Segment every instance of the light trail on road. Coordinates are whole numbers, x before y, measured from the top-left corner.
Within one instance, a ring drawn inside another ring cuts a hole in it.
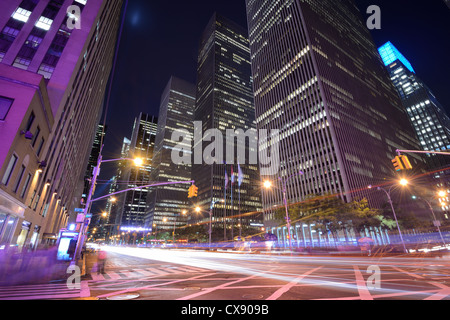
[[[376,296],[383,297],[414,295],[429,297],[431,293],[435,299],[445,299],[450,288],[442,284],[438,286],[434,280],[421,276],[411,277],[415,279],[402,279],[402,277],[410,277],[414,272],[409,269],[419,270],[434,266],[444,270],[450,270],[450,260],[442,259],[438,262],[434,259],[415,259],[400,257],[383,258],[331,257],[281,256],[241,253],[229,253],[188,250],[115,247],[103,247],[108,252],[133,257],[195,267],[199,267],[211,270],[252,276],[256,275],[260,278],[276,280],[286,282],[286,291],[293,286],[311,286],[348,292],[369,300]],[[391,272],[382,272],[382,275],[399,276],[398,279],[384,279],[380,282],[385,286],[375,291],[369,289],[363,275],[365,274],[369,277],[372,273],[366,273],[366,269],[374,265],[383,268],[391,268]],[[450,274],[443,272],[432,275],[436,277],[444,277],[450,280]],[[401,282],[401,290],[396,282]],[[353,295],[347,299],[356,299]],[[275,294],[274,298],[282,295]],[[385,287],[390,284],[391,288]]]

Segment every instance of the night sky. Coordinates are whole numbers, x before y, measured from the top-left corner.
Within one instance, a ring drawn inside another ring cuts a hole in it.
[[[106,137],[103,155],[105,159],[120,157],[120,151],[124,135],[130,138],[134,119],[141,111],[158,116],[161,95],[169,79],[173,75],[195,83],[198,46],[202,32],[215,11],[242,25],[247,26],[245,6],[245,0],[151,0],[129,0],[126,17],[107,118],[108,131]],[[379,5],[382,11],[382,29],[371,31],[377,47],[390,40],[399,49],[412,64],[417,74],[431,89],[445,108],[450,111],[450,88],[448,78],[450,74],[450,10],[442,0],[415,1],[397,0],[355,0],[364,15],[369,5]],[[109,179],[115,173],[105,168],[101,179]]]

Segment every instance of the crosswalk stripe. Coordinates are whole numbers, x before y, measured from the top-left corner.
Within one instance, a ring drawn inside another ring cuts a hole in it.
[[[154,276],[157,274],[141,269],[134,269],[134,271],[141,274],[145,276]]]
[[[168,273],[164,271],[154,268],[148,268],[144,269],[147,270],[151,272],[154,272],[156,274],[163,275],[167,275]]]
[[[209,270],[200,268],[188,266],[181,266],[177,267],[173,266],[174,267],[150,268],[142,268],[127,270],[105,271],[106,277],[102,274],[92,273],[91,275],[93,281],[118,280],[124,278],[138,278],[142,276],[148,277],[151,276],[186,273],[187,272],[205,272]]]
[[[120,271],[121,275],[122,274],[127,278],[138,278],[140,275],[138,273],[131,271]]]
[[[94,282],[95,281],[101,281],[105,280],[105,278],[102,274],[92,273],[91,276]]]
[[[1,288],[0,296],[0,300],[44,300],[57,299],[76,298],[80,298],[82,294],[81,292],[83,288],[74,290],[67,288],[67,284],[62,284],[60,285],[50,285],[18,286],[7,288]]]
[[[166,268],[165,270],[169,273],[177,274],[184,273],[183,271],[179,270],[180,269],[173,267],[175,268]]]
[[[114,280],[123,278],[120,275],[112,271],[107,271],[106,273],[110,278],[110,279]]]
[[[184,266],[179,268],[179,269],[185,270],[190,272],[194,271],[201,272],[205,272],[210,270],[194,267],[188,266]]]

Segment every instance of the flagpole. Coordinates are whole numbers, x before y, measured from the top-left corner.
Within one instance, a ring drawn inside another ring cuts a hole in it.
[[[238,186],[239,194],[238,196],[239,200],[238,204],[239,216],[239,237],[242,238],[242,227],[241,210],[240,206],[241,190],[241,185],[243,181],[243,175],[239,162],[238,163]]]
[[[238,204],[239,208],[239,236],[241,239],[242,235],[242,225],[241,216],[240,199],[241,195],[240,190],[240,183],[239,186],[239,206]]]
[[[227,195],[226,197],[227,192],[228,178],[226,167],[226,162],[225,165],[225,180],[224,197],[224,214],[223,218],[224,230],[224,241],[226,241],[226,211]]]
[[[234,178],[232,178],[231,187],[231,220],[231,236],[232,242],[234,239],[234,215],[233,198],[233,192]]]

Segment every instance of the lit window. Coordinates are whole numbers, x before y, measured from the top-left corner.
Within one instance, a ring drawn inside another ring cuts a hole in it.
[[[12,16],[12,18],[26,23],[28,20],[32,12],[19,7],[14,13]]]
[[[48,31],[50,28],[53,22],[53,20],[45,17],[41,16],[36,24],[36,28],[37,27],[44,30]]]
[[[17,156],[13,154],[9,162],[2,180],[2,184],[7,185],[8,185],[9,181],[11,177],[15,167],[18,160],[18,158]]]

